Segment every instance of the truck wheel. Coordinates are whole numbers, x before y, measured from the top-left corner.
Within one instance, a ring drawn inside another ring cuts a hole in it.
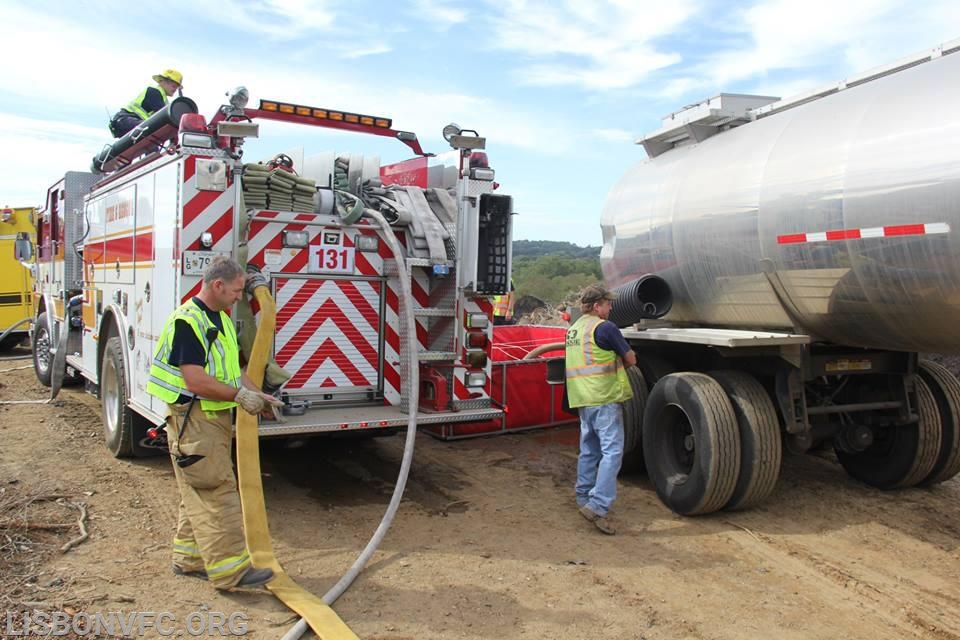
[[[48,327],[46,311],[38,315],[32,336],[32,355],[35,372],[39,382],[44,386],[50,387],[53,357],[51,352],[52,342]]]
[[[107,340],[102,362],[99,387],[103,413],[104,434],[107,448],[116,458],[137,457],[155,454],[153,450],[142,447],[140,443],[146,436],[147,421],[127,406],[129,395],[121,339],[115,335]]]
[[[918,483],[928,476],[935,463],[940,450],[941,432],[941,422],[931,390],[919,377],[916,381],[916,408],[919,420],[914,424],[886,427],[874,431],[874,440],[866,450],[854,453],[848,452],[838,447],[836,451],[838,460],[850,476],[867,484],[883,489],[890,489],[911,486]]]
[[[642,355],[637,353],[637,365],[647,385],[648,390],[652,390],[657,381],[669,374],[677,370],[675,366],[667,360],[659,356],[646,354]]]
[[[748,508],[762,501],[773,491],[780,473],[782,453],[780,429],[776,411],[772,401],[763,386],[752,376],[741,371],[723,370],[709,373],[723,388],[731,402],[737,418],[741,447],[741,462],[737,482],[732,496],[724,508],[730,510]]]
[[[937,459],[929,475],[923,480],[923,484],[930,485],[943,482],[955,476],[960,470],[960,381],[944,366],[936,362],[924,360],[920,363],[919,370],[920,377],[930,388],[936,403],[941,422],[941,443]]]
[[[740,465],[740,442],[736,415],[729,399],[720,384],[705,374],[689,372],[666,375],[656,383],[648,399],[643,422],[643,448],[647,471],[661,501],[678,514],[685,515],[705,514],[718,510],[728,503],[736,486]]]
[[[643,473],[644,467],[642,440],[642,431],[643,417],[648,395],[648,389],[642,374],[636,366],[627,368],[627,375],[633,391],[633,398],[622,403],[624,427],[624,449],[621,470],[630,473]]]

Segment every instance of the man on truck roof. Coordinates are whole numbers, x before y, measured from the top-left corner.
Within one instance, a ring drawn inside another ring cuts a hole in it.
[[[109,124],[110,131],[116,138],[120,138],[133,129],[152,115],[166,106],[168,97],[172,97],[177,91],[182,91],[182,74],[174,69],[167,69],[152,77],[158,86],[145,88],[139,95],[115,114]]]

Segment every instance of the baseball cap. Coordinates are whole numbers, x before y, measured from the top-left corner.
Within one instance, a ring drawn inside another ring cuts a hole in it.
[[[609,291],[601,285],[590,285],[584,289],[581,295],[581,303],[594,303],[605,299],[608,300],[613,300],[617,298],[617,294]]]

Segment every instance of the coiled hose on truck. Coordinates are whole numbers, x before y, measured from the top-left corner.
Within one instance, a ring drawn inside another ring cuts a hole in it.
[[[401,246],[392,232],[387,222],[379,212],[369,209],[363,212],[379,224],[384,238],[397,260],[401,291],[402,319],[407,332],[400,331],[401,341],[406,340],[408,358],[409,403],[410,411],[403,455],[395,489],[382,520],[368,543],[350,568],[332,588],[320,599],[301,588],[284,572],[274,554],[268,528],[260,471],[257,417],[239,411],[236,431],[239,485],[248,548],[255,566],[272,568],[277,577],[266,586],[302,618],[283,636],[283,640],[295,640],[303,635],[309,625],[322,640],[353,639],[357,637],[330,607],[349,587],[365,566],[385,536],[398,509],[410,471],[414,449],[419,401],[419,363],[417,357],[415,322],[412,303],[413,297]],[[275,304],[266,285],[254,288],[254,295],[260,305],[260,320],[249,361],[248,374],[255,386],[261,384],[271,338],[275,329]]]

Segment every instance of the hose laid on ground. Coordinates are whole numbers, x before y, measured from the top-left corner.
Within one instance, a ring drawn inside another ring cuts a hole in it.
[[[283,569],[276,558],[272,546],[264,501],[259,454],[258,418],[243,411],[238,411],[236,440],[239,493],[241,497],[242,513],[247,545],[254,567],[273,569],[276,577],[266,585],[281,601],[308,621],[311,627],[322,640],[360,640],[327,604],[298,585]],[[276,306],[267,286],[262,284],[254,288],[254,296],[260,304],[260,319],[247,367],[247,375],[257,387],[261,387],[275,327]]]
[[[323,597],[323,602],[333,604],[351,584],[372,556],[387,532],[399,506],[405,488],[413,457],[417,424],[416,420],[419,403],[419,364],[411,284],[406,276],[407,270],[403,250],[384,217],[377,211],[367,208],[363,213],[372,218],[380,225],[383,237],[397,261],[401,291],[400,301],[407,331],[406,336],[409,372],[407,377],[409,381],[408,407],[409,415],[404,451],[396,486],[387,509],[375,533],[349,570]],[[307,629],[307,622],[302,618],[283,636],[281,640],[298,640]],[[400,332],[402,341],[405,333]]]
[[[32,322],[33,318],[29,317],[23,319],[12,325],[5,330],[0,334],[0,342],[12,331],[22,325]]]

